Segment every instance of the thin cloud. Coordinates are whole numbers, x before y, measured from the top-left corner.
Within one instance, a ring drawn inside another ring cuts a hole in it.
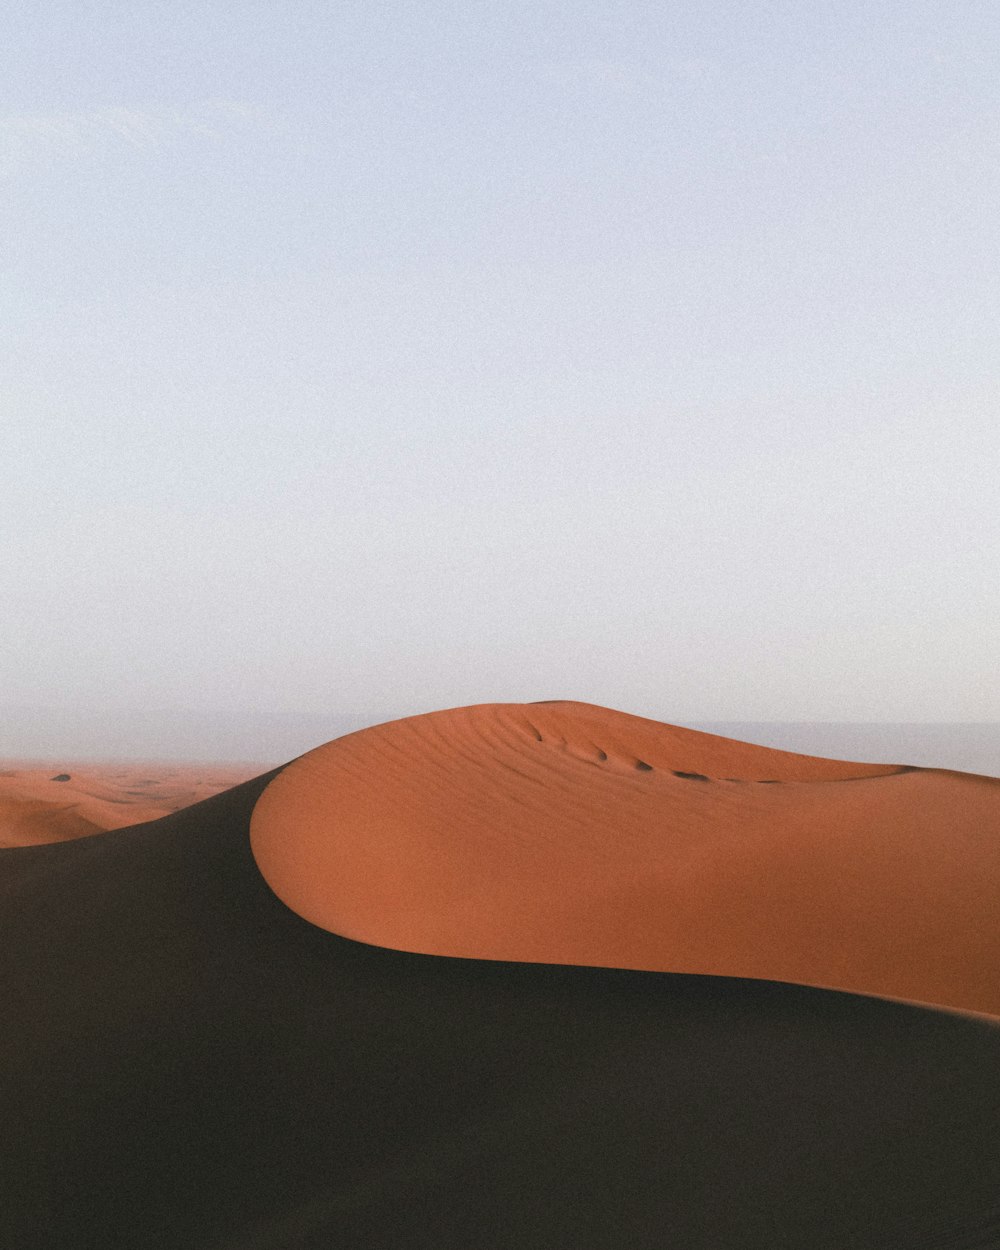
[[[717,62],[704,58],[670,59],[654,71],[627,60],[603,58],[586,58],[545,63],[540,69],[545,79],[563,88],[586,91],[597,97],[633,98],[648,101],[661,101],[676,92],[691,93],[713,88],[722,70]]]
[[[629,62],[602,58],[588,58],[570,61],[551,62],[543,66],[543,73],[549,80],[564,86],[584,86],[601,92],[622,95],[635,95],[658,89],[661,85],[654,75]]]
[[[154,111],[112,107],[88,111],[0,115],[0,173],[9,176],[32,167],[81,159],[91,155],[114,151],[148,153],[170,142],[187,137],[219,141],[259,121],[260,111],[244,101],[211,100],[199,102],[181,110]]]

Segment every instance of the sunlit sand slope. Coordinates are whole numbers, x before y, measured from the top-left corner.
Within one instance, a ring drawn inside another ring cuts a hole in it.
[[[579,703],[481,705],[410,718],[348,735],[294,761],[268,786],[252,815],[251,840],[258,867],[279,898],[308,921],[346,937],[388,948],[468,958],[613,967],[788,981],[1000,1015],[1000,781],[970,774],[825,760],[759,747]]]

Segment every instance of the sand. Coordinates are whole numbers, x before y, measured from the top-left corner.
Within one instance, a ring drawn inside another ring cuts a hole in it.
[[[334,933],[382,946],[437,955],[761,978],[894,997],[1000,1016],[1000,780],[944,771],[824,760],[745,744],[580,703],[485,705],[410,718],[349,735],[298,759],[272,783],[255,809],[251,829],[252,848],[265,879],[292,910]]]
[[[230,788],[265,771],[262,765],[130,763],[111,764],[23,761],[0,761],[0,848],[69,840],[158,818]]]
[[[746,975],[580,965],[581,953],[631,959],[681,931],[656,919],[679,865],[688,884],[704,881],[685,917],[699,926],[683,950],[748,960],[746,890],[772,888],[759,902],[760,932],[814,936],[837,910],[839,883],[827,873],[858,855],[883,914],[878,960],[855,942],[847,968],[889,969],[894,985],[907,962],[899,936],[913,882],[946,875],[947,891],[924,884],[916,902],[951,909],[952,926],[991,937],[956,861],[974,854],[971,869],[992,881],[996,783],[980,778],[811,761],[577,704],[462,709],[366,730],[227,791],[145,824],[0,852],[0,1158],[6,1182],[0,1217],[2,1250],[598,1250],[938,1250],[989,1250],[1000,1245],[1000,1026],[949,1011]],[[964,935],[921,984],[943,997],[982,1000],[982,977],[950,964],[958,947],[979,958]],[[640,859],[671,864],[648,895],[634,891]],[[802,844],[844,852],[808,873],[791,851]],[[837,944],[818,941],[799,970],[809,971]],[[717,872],[727,862],[742,886],[723,895]],[[476,906],[455,900],[456,861]]]

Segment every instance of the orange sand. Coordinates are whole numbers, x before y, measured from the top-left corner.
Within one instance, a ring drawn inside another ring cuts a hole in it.
[[[153,820],[235,786],[263,771],[263,766],[146,764],[86,765],[79,768],[61,763],[44,765],[36,761],[28,763],[9,762],[0,766],[0,848],[66,841],[111,829]],[[53,780],[68,773],[69,781]]]
[[[778,980],[1000,1015],[1000,927],[995,920],[1000,887],[1000,780],[968,774],[826,760],[759,747],[580,703],[482,705],[409,718],[342,737],[292,762],[266,788],[252,815],[251,844],[259,869],[278,897],[309,922],[361,942],[420,953],[484,959],[600,966]]]

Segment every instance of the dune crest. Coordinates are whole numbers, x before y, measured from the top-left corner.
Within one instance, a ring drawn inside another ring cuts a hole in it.
[[[966,774],[820,759],[747,744],[584,703],[479,705],[408,718],[348,735],[300,757],[274,779],[258,801],[251,822],[251,848],[264,879],[286,905],[313,924],[364,943],[418,953],[483,959],[611,967],[788,981],[1000,1016],[1000,929],[992,918],[1000,888],[1000,781]]]

